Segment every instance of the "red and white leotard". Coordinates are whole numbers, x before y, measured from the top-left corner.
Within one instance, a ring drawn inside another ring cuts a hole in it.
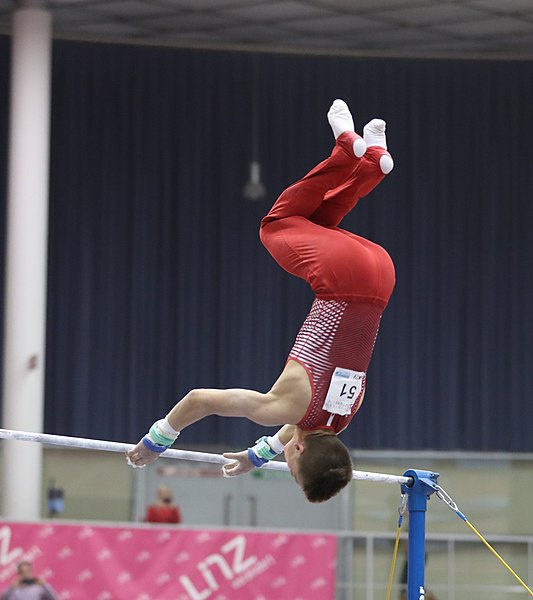
[[[302,326],[288,358],[299,362],[307,370],[312,388],[312,400],[304,417],[297,425],[306,430],[329,425],[338,433],[344,430],[361,405],[366,379],[363,382],[361,391],[353,404],[350,416],[334,415],[324,410],[323,406],[333,372],[338,367],[366,373],[371,357],[383,309],[380,305],[338,300],[326,300],[316,298],[310,312]]]
[[[371,357],[382,313],[387,304],[395,284],[394,266],[387,252],[377,244],[338,227],[341,220],[355,205],[359,198],[369,193],[384,177],[380,167],[380,158],[388,152],[382,147],[370,147],[361,159],[355,158],[352,149],[356,133],[346,132],[338,138],[331,156],[282,193],[261,224],[261,240],[273,257],[286,271],[306,280],[315,292],[316,298],[289,355],[289,359],[298,361],[308,372],[312,388],[312,398],[305,416],[297,425],[307,430],[329,425],[338,433],[346,427],[360,406],[366,380],[366,373]],[[359,372],[358,377],[362,377],[362,386],[347,415],[335,414],[324,409],[324,403],[335,368]]]

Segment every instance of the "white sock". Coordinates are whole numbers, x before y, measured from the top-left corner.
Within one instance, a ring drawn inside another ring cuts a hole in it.
[[[336,98],[333,102],[328,112],[328,120],[333,131],[336,140],[341,135],[347,131],[354,132],[354,124],[352,115],[346,103],[342,100]],[[353,152],[356,158],[362,157],[366,151],[367,145],[359,135],[353,144]]]
[[[368,147],[377,146],[387,149],[386,138],[385,134],[386,124],[384,120],[375,118],[370,121],[363,129],[363,137]]]
[[[327,116],[335,138],[336,139],[343,133],[347,131],[354,131],[354,123],[353,118],[347,105],[343,100],[337,99],[333,101],[333,102],[328,112]]]

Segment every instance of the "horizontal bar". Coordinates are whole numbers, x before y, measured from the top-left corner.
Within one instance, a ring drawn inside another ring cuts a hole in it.
[[[26,441],[57,446],[83,449],[125,453],[135,446],[133,444],[57,435],[0,429],[0,439]],[[191,451],[175,449],[168,449],[161,455],[165,458],[220,464],[228,463],[232,461],[218,454]],[[353,470],[353,478],[357,480],[410,485],[413,478],[377,473],[359,471]],[[287,464],[281,461],[271,461],[261,468],[279,471],[289,471]]]

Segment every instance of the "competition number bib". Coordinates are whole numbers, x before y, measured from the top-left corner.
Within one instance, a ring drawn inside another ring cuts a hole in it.
[[[323,406],[324,410],[334,414],[345,416],[351,414],[351,410],[363,387],[365,377],[366,373],[337,367],[333,373],[328,391]]]

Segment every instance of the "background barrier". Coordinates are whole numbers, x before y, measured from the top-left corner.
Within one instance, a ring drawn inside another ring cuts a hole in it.
[[[296,600],[326,600],[334,598],[337,551],[337,543],[334,535],[318,533],[283,533],[229,530],[198,530],[151,526],[121,527],[117,526],[0,522],[0,585],[2,590],[12,582],[18,563],[23,560],[32,561],[36,574],[43,577],[56,591],[60,600],[207,600],[265,598],[290,598]]]

